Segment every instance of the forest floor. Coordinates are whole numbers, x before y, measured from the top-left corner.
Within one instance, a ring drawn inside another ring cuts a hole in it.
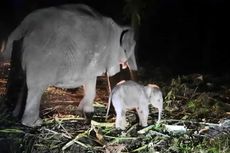
[[[94,104],[95,110],[91,123],[86,123],[85,119],[76,111],[83,94],[82,88],[68,90],[53,87],[49,87],[42,96],[40,113],[44,123],[41,127],[31,128],[25,127],[12,117],[10,112],[6,110],[4,103],[4,97],[6,93],[6,88],[9,65],[5,63],[0,63],[0,153],[17,153],[21,152],[28,153],[59,153],[96,152],[116,153],[123,152],[163,152],[175,153],[186,152],[200,152],[209,153],[230,152],[230,91],[229,76],[224,76],[216,77],[206,74],[195,74],[175,76],[171,75],[162,69],[149,67],[148,69],[140,68],[138,75],[138,82],[144,85],[151,83],[155,83],[160,86],[164,96],[164,107],[162,120],[158,125],[156,123],[158,112],[154,108],[150,107],[150,113],[148,121],[148,127],[143,128],[138,126],[136,120],[135,112],[131,111],[127,113],[127,120],[129,124],[126,130],[122,131],[114,128],[115,117],[115,112],[110,112],[108,121],[105,121],[105,117],[107,106],[108,95],[106,78],[102,77],[98,78],[97,85],[97,92]]]

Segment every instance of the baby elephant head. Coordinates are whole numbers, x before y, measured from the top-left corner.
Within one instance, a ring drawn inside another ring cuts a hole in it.
[[[158,109],[158,119],[157,123],[158,122],[161,120],[161,116],[163,108],[163,98],[162,93],[160,89],[157,85],[153,84],[147,84],[149,85],[145,86],[146,93],[149,100],[149,103],[153,105],[152,106]]]

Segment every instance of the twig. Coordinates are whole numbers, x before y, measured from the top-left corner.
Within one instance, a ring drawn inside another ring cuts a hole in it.
[[[62,147],[62,151],[66,150],[66,149],[75,143],[76,143],[84,147],[85,148],[89,148],[91,147],[84,144],[77,140],[80,138],[85,137],[85,135],[87,132],[86,130],[85,132],[77,135],[74,139],[70,141],[65,145]]]
[[[77,140],[74,140],[74,142],[84,147],[85,148],[90,148],[90,147],[81,142]]]
[[[25,133],[25,132],[19,129],[2,129],[4,130],[0,130],[0,132],[5,133]]]
[[[153,134],[165,137],[170,138],[170,136],[156,131],[152,131],[152,135]]]
[[[198,87],[196,87],[193,92],[190,98],[191,99],[195,96],[196,90],[197,92]]]
[[[113,141],[109,142],[109,144],[113,144],[121,141],[128,140],[135,140],[138,138],[136,137],[116,137],[105,135],[103,136],[111,139],[115,139]]]
[[[137,123],[133,125],[132,124],[131,128],[128,129],[126,133],[127,134],[131,132],[137,125]]]
[[[136,137],[116,137],[105,135],[103,136],[109,138],[113,139],[126,140],[136,140],[138,138]]]
[[[65,137],[69,139],[73,138],[72,137],[64,133],[59,133],[55,131],[45,128],[43,129],[45,130],[52,133],[56,135],[59,134],[60,134]]]
[[[76,104],[77,102],[78,101],[68,100],[56,100],[48,103],[52,104],[63,103],[73,104]]]
[[[173,119],[170,119],[166,120],[161,120],[162,123],[169,122],[175,122],[188,123],[195,123],[203,125],[214,126],[221,126],[218,124],[212,123],[200,122],[185,120],[181,120]]]
[[[154,123],[153,125],[147,126],[147,127],[142,129],[136,132],[139,134],[144,134],[145,133],[154,127],[155,127]]]
[[[114,127],[115,124],[113,123],[100,123],[93,120],[91,120],[91,125],[94,126],[107,127]]]
[[[114,144],[119,143],[122,141],[127,140],[135,140],[139,138],[135,137],[116,137],[105,135],[103,136],[106,138],[115,139],[108,143],[110,145]]]
[[[63,135],[65,135],[69,137],[70,140],[72,137],[72,135],[66,130],[62,124],[60,124],[61,128],[63,129],[66,134],[63,133]]]
[[[58,119],[62,121],[75,120],[81,120],[81,121],[86,119],[82,117],[77,117],[79,116],[75,117],[66,117],[60,118]]]
[[[58,132],[45,128],[44,129],[44,130],[50,132],[54,134],[60,134]]]
[[[95,107],[105,108],[105,105],[98,102],[96,102],[92,105]]]
[[[198,123],[200,124],[209,126],[213,127],[218,126],[220,126],[220,124],[211,123],[199,122]]]
[[[131,151],[132,152],[141,152],[139,151],[143,150],[149,146],[147,145],[143,145],[145,146],[142,146],[136,149]]]

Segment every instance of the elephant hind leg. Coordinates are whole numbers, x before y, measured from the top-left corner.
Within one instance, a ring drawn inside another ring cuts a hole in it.
[[[84,84],[84,96],[80,103],[78,107],[78,110],[83,111],[86,118],[88,118],[92,117],[92,115],[94,111],[93,103],[96,93],[96,77],[92,79],[87,81],[88,82]]]
[[[26,83],[26,79],[23,79],[23,82],[21,87],[19,93],[16,106],[13,112],[13,116],[19,118],[23,117],[22,116],[22,113],[25,108],[26,99],[28,91]]]
[[[42,91],[41,88],[39,88],[35,87],[37,88],[28,88],[28,93],[27,98],[26,105],[22,119],[22,124],[26,126],[32,127],[39,126],[42,124],[42,121],[39,116],[40,104],[41,97],[43,93],[43,89]]]

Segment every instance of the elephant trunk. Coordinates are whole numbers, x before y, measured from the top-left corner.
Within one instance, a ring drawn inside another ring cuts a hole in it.
[[[130,76],[132,80],[136,80],[137,79],[137,75],[136,74],[138,73],[133,73],[138,70],[138,69],[135,56],[135,52],[133,52],[129,57],[127,62],[128,64],[127,63],[130,72]],[[134,48],[133,49],[134,51]]]

